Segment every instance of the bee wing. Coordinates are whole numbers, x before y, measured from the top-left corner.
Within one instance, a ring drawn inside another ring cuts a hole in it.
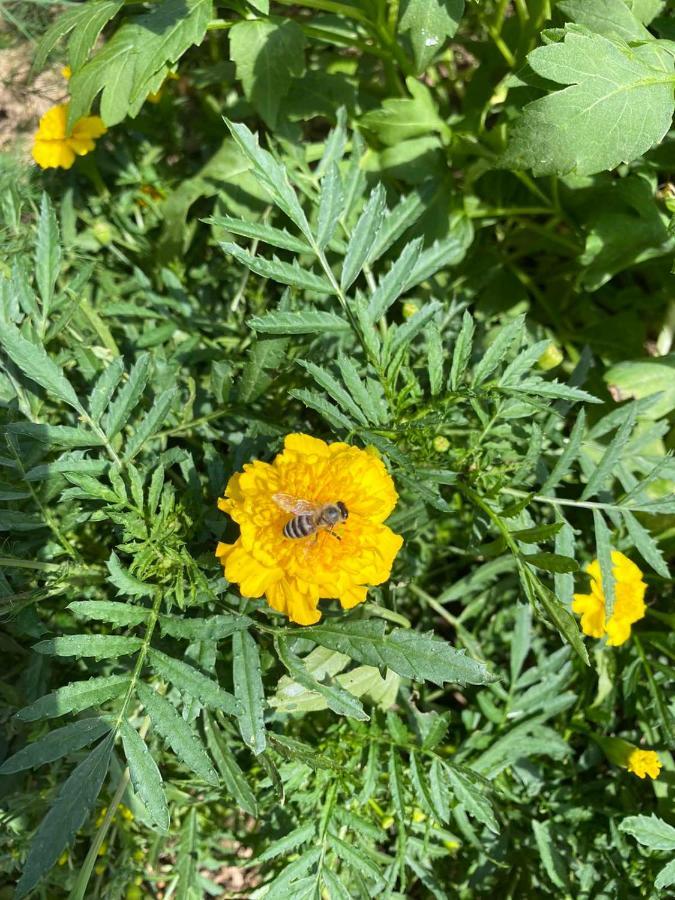
[[[278,507],[288,513],[295,515],[311,515],[315,513],[319,507],[319,505],[298,498],[286,493],[276,493],[271,497]]]

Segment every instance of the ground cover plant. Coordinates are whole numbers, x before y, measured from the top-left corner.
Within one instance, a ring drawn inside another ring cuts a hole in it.
[[[660,0],[373,0],[300,2],[165,0],[149,3],[90,0],[66,5],[5,3],[1,44],[32,59],[25,91],[46,71],[63,95],[0,155],[0,823],[0,897],[300,898],[666,897],[675,885],[673,589],[668,567],[675,548],[673,213],[675,209],[675,15]]]

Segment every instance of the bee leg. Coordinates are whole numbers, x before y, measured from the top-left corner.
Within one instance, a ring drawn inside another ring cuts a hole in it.
[[[327,533],[329,534],[341,542],[342,538],[340,536],[335,533],[332,526],[331,526],[327,528]]]

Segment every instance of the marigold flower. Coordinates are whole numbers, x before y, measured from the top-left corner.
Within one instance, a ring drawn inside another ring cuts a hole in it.
[[[644,750],[621,738],[593,735],[594,739],[599,745],[610,762],[634,774],[643,780],[648,774],[650,778],[655,779],[659,777],[662,764],[657,753],[652,750]]]
[[[646,608],[644,601],[646,585],[642,579],[643,574],[639,567],[619,551],[612,551],[613,572],[615,581],[615,601],[612,614],[607,622],[605,614],[606,608],[599,562],[595,560],[585,568],[591,578],[591,594],[574,594],[573,611],[581,616],[580,624],[584,634],[597,638],[607,635],[607,643],[611,646],[618,646],[627,641],[631,633],[631,625],[645,616]]]
[[[106,133],[106,129],[101,119],[97,116],[90,116],[79,119],[75,124],[70,135],[67,135],[66,127],[68,110],[68,103],[52,107],[41,117],[38,130],[35,135],[32,154],[35,161],[41,168],[60,168],[69,169],[73,164],[77,155],[84,156],[95,148],[95,139]]]
[[[286,436],[283,452],[270,464],[256,460],[230,479],[225,494],[218,504],[240,527],[240,537],[232,544],[219,543],[216,552],[223,565],[226,579],[239,585],[242,595],[249,598],[265,597],[270,606],[298,624],[309,625],[318,622],[321,616],[317,606],[321,598],[337,598],[345,610],[365,601],[368,586],[382,583],[389,577],[394,559],[404,541],[383,523],[395,507],[397,496],[392,479],[379,459],[364,450],[342,443],[329,443],[300,433]],[[283,510],[273,498],[274,494],[286,494],[315,504],[345,504],[349,517],[336,526],[332,535],[323,527],[316,534],[301,538],[287,538],[282,530],[294,515]]]

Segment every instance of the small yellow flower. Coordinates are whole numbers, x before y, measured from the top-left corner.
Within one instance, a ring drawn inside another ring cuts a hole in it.
[[[394,559],[403,543],[402,538],[383,524],[394,508],[398,499],[393,482],[382,462],[370,453],[344,443],[330,443],[302,434],[291,434],[286,437],[283,452],[270,464],[256,460],[231,478],[227,486],[225,498],[219,500],[219,508],[229,514],[240,527],[240,535],[234,544],[219,543],[215,554],[223,563],[226,580],[239,584],[243,596],[253,598],[265,596],[269,605],[300,625],[317,623],[322,615],[317,607],[321,598],[337,598],[345,610],[365,601],[368,586],[382,583],[389,577]],[[315,535],[297,539],[285,537],[282,529],[294,517],[280,508],[272,497],[278,493],[284,493],[311,503],[324,504],[342,502],[348,510],[348,519],[337,526],[333,535],[322,529]]]
[[[77,155],[84,156],[95,148],[95,140],[107,132],[101,119],[97,116],[83,117],[76,122],[69,136],[66,131],[68,104],[53,106],[41,117],[38,130],[35,135],[32,154],[35,161],[41,168],[60,168],[69,169],[73,164]]]
[[[650,778],[655,779],[659,776],[662,764],[657,753],[651,750],[642,750],[636,747],[630,754],[627,763],[627,769],[643,780],[647,774]]]
[[[72,70],[70,65],[65,65],[61,70],[62,77],[66,80],[70,79],[72,75]]]
[[[581,627],[585,635],[597,638],[607,635],[607,643],[611,646],[619,646],[627,641],[631,633],[631,625],[644,617],[646,610],[644,599],[646,585],[642,579],[643,574],[637,565],[620,552],[612,551],[613,572],[615,580],[615,600],[612,616],[606,622],[605,611],[605,597],[603,591],[599,560],[595,560],[585,568],[591,578],[591,594],[574,594],[573,611],[581,616]]]

